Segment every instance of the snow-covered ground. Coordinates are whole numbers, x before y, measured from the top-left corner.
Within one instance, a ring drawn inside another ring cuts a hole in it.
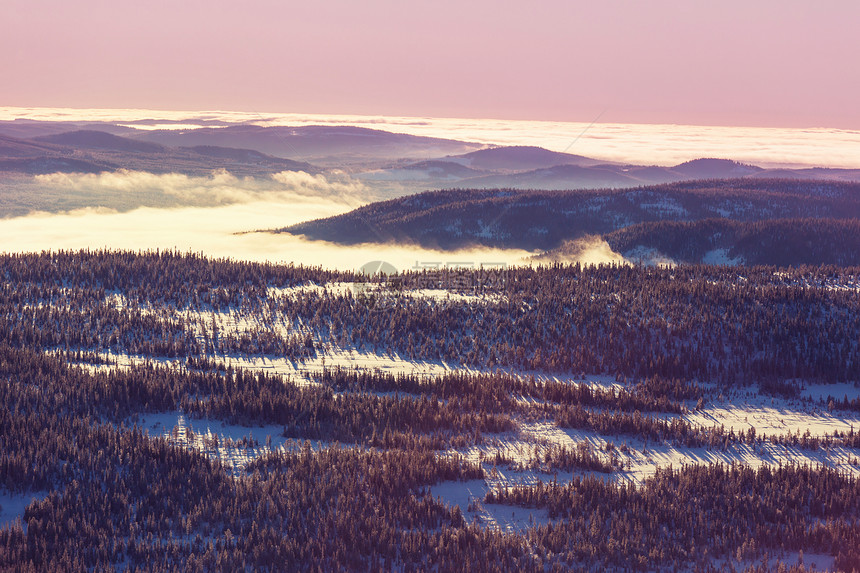
[[[835,571],[834,566],[835,559],[832,555],[809,553],[805,553],[801,556],[799,552],[781,552],[776,554],[770,553],[766,564],[769,571],[778,571],[780,562],[789,567],[797,565],[804,565],[808,571],[819,571],[824,572]],[[754,560],[734,560],[720,559],[714,560],[713,565],[719,570],[729,570],[733,567],[735,571],[742,571],[752,566],[762,566],[764,562],[762,558]]]
[[[465,507],[477,493],[517,485],[533,485],[538,479],[546,482],[554,479],[564,485],[576,475],[582,476],[589,472],[581,470],[565,471],[530,469],[529,464],[536,452],[541,457],[548,447],[561,446],[573,451],[583,442],[589,444],[590,450],[604,462],[614,463],[616,470],[612,473],[592,473],[597,478],[619,481],[629,481],[640,484],[662,467],[680,468],[685,465],[716,463],[729,464],[736,463],[755,468],[765,465],[807,464],[811,466],[824,465],[860,477],[860,451],[843,447],[824,447],[812,450],[760,441],[753,444],[734,442],[725,447],[686,447],[668,443],[649,441],[625,435],[611,436],[585,430],[561,428],[551,420],[537,421],[518,420],[519,430],[503,435],[484,435],[484,444],[455,451],[469,461],[483,463],[487,474],[482,485],[470,482],[467,492],[462,484],[448,484],[442,494],[449,502]],[[724,421],[726,428],[734,427],[736,432],[755,426],[758,433],[783,434],[811,428],[811,434],[820,436],[838,429],[849,429],[853,420],[825,413],[811,413],[747,404],[738,405],[724,404],[691,414],[690,418],[707,426]],[[546,519],[546,515],[526,510],[515,512],[508,520],[509,510],[498,519],[494,509],[486,505],[477,512],[489,526],[505,529],[527,527],[531,519]],[[514,464],[493,465],[493,459],[497,453]]]
[[[838,400],[845,398],[849,400],[860,398],[860,387],[851,383],[836,383],[830,384],[809,385],[803,388],[800,394],[801,398],[807,398],[818,401],[823,400],[830,396]]]
[[[446,504],[459,507],[467,521],[476,520],[480,525],[509,532],[520,531],[536,524],[544,524],[550,521],[548,511],[544,509],[528,508],[495,504],[487,504],[483,500],[490,487],[484,480],[470,480],[465,482],[447,481],[430,487],[431,494],[438,497]]]
[[[523,370],[507,368],[481,369],[438,360],[411,359],[395,352],[378,353],[353,347],[344,348],[331,344],[322,344],[317,349],[316,355],[303,361],[292,360],[270,355],[213,355],[208,357],[226,366],[286,376],[289,381],[300,385],[313,383],[312,374],[335,368],[352,369],[358,371],[413,375],[433,377],[456,371],[477,374],[500,373],[525,378],[534,377],[537,381],[548,380],[562,383],[583,384],[603,390],[613,389],[618,390],[626,387],[613,376],[592,374],[582,376],[551,374],[535,370]],[[180,359],[155,358],[107,351],[97,354],[109,364],[93,364],[86,362],[72,363],[94,372],[150,363],[177,368],[184,362]]]
[[[751,467],[792,463],[824,464],[860,477],[860,451],[839,447],[809,450],[762,441],[751,444],[732,442],[726,446],[690,448],[672,444],[559,427],[553,420],[516,419],[518,430],[501,435],[485,435],[483,444],[455,452],[483,465],[486,479],[436,484],[431,493],[460,508],[466,518],[503,531],[517,531],[550,520],[546,511],[483,503],[486,492],[507,486],[535,484],[538,480],[566,483],[584,471],[546,471],[529,466],[535,454],[560,445],[574,451],[584,441],[600,460],[616,464],[615,472],[593,474],[602,479],[641,483],[661,467],[708,463],[740,463]],[[317,355],[301,362],[274,356],[247,355],[209,356],[231,367],[282,375],[293,384],[314,384],[313,375],[327,368],[341,368],[372,372],[436,377],[452,371],[490,372],[436,360],[417,360],[392,352],[379,353],[365,348],[341,347],[302,324],[294,324],[272,310],[183,311],[170,309],[154,311],[174,319],[181,317],[202,338],[204,330],[241,335],[258,328],[284,335],[312,335]],[[805,385],[799,399],[786,399],[760,395],[755,387],[723,393],[718,388],[704,385],[705,406],[682,415],[691,423],[706,428],[720,426],[737,434],[755,428],[758,437],[805,433],[818,437],[860,429],[860,415],[826,407],[821,401],[828,396],[855,398],[860,396],[860,389],[852,384]],[[190,419],[174,413],[138,415],[137,422],[152,435],[165,436],[181,447],[193,447],[221,461],[239,475],[251,460],[270,451],[297,448],[300,443],[283,438],[281,426],[243,427],[206,419]],[[566,383],[584,383],[601,389],[625,387],[612,376],[549,375],[544,372],[496,369],[507,374]],[[355,293],[352,282],[325,285],[311,285],[269,290],[270,298],[281,300],[329,291],[346,296]],[[404,294],[438,303],[447,301],[494,302],[493,298],[451,292],[441,289],[414,289]],[[82,365],[89,369],[122,368],[152,360],[145,357],[105,353],[112,365]],[[805,561],[824,569],[833,564],[830,557],[806,556]],[[654,253],[641,253],[657,264],[667,264]],[[180,360],[158,360],[162,364],[180,368]],[[514,463],[492,464],[496,454]],[[843,284],[824,288],[852,288]],[[114,295],[116,305],[126,304]],[[678,416],[661,413],[662,419]]]
[[[744,263],[743,257],[737,257],[733,258],[728,256],[728,249],[722,248],[718,248],[707,252],[702,258],[703,263],[712,265],[733,266],[740,265]]]
[[[727,449],[685,448],[633,439],[560,428],[552,420],[541,422],[520,422],[519,432],[485,441],[490,444],[460,452],[473,461],[489,457],[499,450],[506,457],[526,465],[535,446],[562,445],[572,449],[581,441],[588,441],[604,462],[611,458],[606,445],[611,442],[624,468],[616,477],[640,482],[661,466],[714,462],[747,464],[754,467],[764,463],[775,464],[793,461],[814,464],[823,463],[855,473],[859,470],[849,462],[860,458],[860,452],[837,447],[812,451],[765,442],[754,445],[734,444]],[[850,384],[807,386],[801,399],[785,399],[758,395],[754,388],[723,397],[716,389],[709,391],[704,407],[682,416],[693,424],[706,428],[721,426],[738,434],[755,427],[757,436],[780,436],[808,432],[815,437],[823,437],[834,432],[860,431],[860,415],[836,409],[830,412],[819,400],[827,395],[857,397],[858,389]],[[236,356],[214,357],[229,366],[284,375],[288,381],[298,384],[314,384],[313,375],[327,368],[340,368],[395,374],[411,374],[432,377],[463,368],[457,364],[449,364],[439,361],[415,361],[392,353],[382,354],[324,345],[315,357],[304,362],[261,356]],[[221,443],[230,438],[236,441],[251,434],[262,446],[268,436],[272,436],[272,448],[278,448],[284,441],[279,427],[247,428],[225,425],[219,421],[181,420],[178,413],[158,417],[144,416],[148,426],[156,424],[155,433],[162,434],[177,426],[191,425],[196,436],[218,435]],[[620,388],[624,385],[609,376],[551,376],[537,372],[506,371],[511,374],[572,383],[583,383],[602,388]],[[213,454],[233,467],[239,468],[258,455],[266,452],[266,448],[222,448]],[[499,468],[504,477],[494,485],[548,478],[544,475],[516,475],[506,468]],[[108,354],[109,359],[120,367],[147,361],[142,357]],[[179,361],[163,360],[163,364],[179,365]],[[94,369],[116,367],[87,365]],[[624,454],[618,449],[622,444],[627,446]],[[661,414],[663,418],[677,417],[671,414]]]
[[[23,518],[26,507],[34,501],[42,499],[46,497],[48,492],[41,491],[21,493],[13,493],[4,489],[0,489],[0,528],[11,524]]]
[[[241,475],[242,470],[254,459],[273,451],[295,451],[301,448],[304,442],[285,438],[282,434],[283,427],[276,425],[255,426],[247,427],[228,424],[219,420],[203,418],[190,418],[177,411],[153,414],[138,414],[125,421],[127,425],[136,424],[154,437],[165,437],[177,446],[197,449],[212,458],[217,459],[233,470],[235,475]],[[316,450],[331,444],[324,442],[311,442],[311,447]]]
[[[811,436],[823,437],[836,431],[847,432],[851,430],[860,431],[860,417],[844,412],[829,412],[825,409],[811,404],[805,408],[790,407],[785,400],[773,399],[766,398],[745,403],[736,403],[726,402],[707,405],[700,410],[692,412],[686,416],[689,421],[703,427],[724,426],[726,430],[734,430],[735,433],[748,431],[752,426],[758,435],[766,434],[770,436],[809,431]]]

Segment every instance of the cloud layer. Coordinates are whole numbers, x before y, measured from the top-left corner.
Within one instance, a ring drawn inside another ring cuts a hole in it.
[[[210,256],[260,261],[285,262],[355,271],[363,264],[372,260],[386,260],[400,270],[416,267],[416,263],[440,263],[472,261],[476,264],[502,262],[509,264],[521,263],[527,252],[515,250],[480,249],[450,253],[391,245],[345,247],[323,242],[309,241],[288,234],[242,233],[250,230],[282,226],[308,219],[332,215],[342,210],[340,206],[320,203],[292,204],[280,202],[255,202],[220,207],[164,209],[142,208],[123,213],[86,209],[63,214],[37,214],[0,221],[0,249],[6,252],[27,252],[64,249],[99,248],[141,250],[158,248],[202,252]]]
[[[287,171],[260,178],[245,177],[239,178],[222,169],[207,176],[190,176],[176,173],[160,174],[136,171],[103,172],[98,174],[56,173],[31,177],[8,177],[0,181],[0,217],[13,217],[41,211],[55,213],[76,211],[85,208],[97,208],[125,212],[142,207],[163,208],[188,207],[210,207],[257,202],[285,203],[304,205],[323,203],[340,205],[344,211],[356,207],[373,199],[372,190],[345,174],[337,172],[324,175],[312,175],[302,172]]]
[[[264,179],[238,178],[222,170],[207,177],[137,172],[90,174],[55,174],[38,176],[24,186],[29,191],[37,190],[48,204],[73,206],[75,201],[88,206],[51,213],[37,209],[27,215],[0,219],[0,251],[19,252],[66,249],[101,248],[134,250],[161,249],[201,252],[211,256],[260,261],[274,261],[352,270],[371,260],[387,260],[400,270],[414,267],[417,263],[459,261],[516,263],[529,252],[485,249],[450,253],[395,246],[344,247],[322,242],[314,242],[286,234],[254,233],[249,231],[282,227],[303,221],[331,216],[351,210],[367,201],[368,189],[344,174],[312,175],[301,172],[283,172]]]
[[[175,173],[157,174],[147,172],[122,170],[115,172],[103,172],[98,174],[62,173],[34,176],[34,183],[37,187],[48,188],[62,192],[103,199],[104,203],[146,201],[159,196],[164,198],[166,203],[177,202],[190,205],[213,206],[264,200],[275,201],[318,201],[320,197],[355,205],[366,197],[367,189],[359,182],[353,180],[346,175],[312,175],[304,172],[286,171],[275,174],[267,178],[237,177],[224,170],[215,171],[208,177],[198,177]]]
[[[629,261],[620,254],[612,250],[611,246],[601,236],[587,236],[579,239],[566,241],[558,248],[543,254],[535,256],[530,260],[538,264],[555,263],[569,264],[574,263],[580,263],[584,265],[617,264],[629,264]]]

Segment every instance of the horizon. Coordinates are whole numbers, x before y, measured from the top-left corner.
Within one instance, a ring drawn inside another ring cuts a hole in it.
[[[732,122],[695,123],[676,121],[613,121],[603,120],[606,110],[591,118],[583,117],[576,119],[550,119],[535,117],[472,116],[410,115],[379,113],[353,113],[346,111],[324,111],[224,108],[111,107],[27,105],[0,105],[0,121],[8,119],[26,119],[42,121],[87,121],[120,116],[103,112],[134,112],[142,115],[128,117],[121,121],[132,121],[144,119],[171,119],[166,115],[162,118],[158,114],[182,116],[206,115],[247,116],[251,118],[242,123],[262,125],[266,123],[265,116],[290,117],[288,116],[330,118],[334,121],[340,121],[334,118],[390,118],[421,120],[452,120],[506,122],[558,123],[600,125],[616,125],[681,126],[685,127],[757,129],[828,130],[860,133],[860,127],[846,127],[817,123],[795,125],[787,124],[764,124]],[[70,118],[65,120],[60,117],[36,119],[32,115],[41,111],[63,112],[69,114]],[[134,126],[140,129],[154,129],[144,124]]]

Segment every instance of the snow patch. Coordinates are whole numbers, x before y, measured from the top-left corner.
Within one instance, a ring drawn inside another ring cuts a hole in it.
[[[548,510],[495,504],[487,504],[483,501],[486,494],[490,489],[484,480],[471,480],[460,482],[443,482],[430,487],[431,494],[440,498],[446,504],[458,507],[467,520],[474,519],[479,524],[487,527],[505,532],[520,532],[534,525],[542,525],[550,522]]]
[[[702,258],[702,262],[709,265],[734,266],[743,265],[745,261],[743,257],[729,257],[728,253],[728,249],[722,248],[718,248],[707,252]]]
[[[654,248],[639,245],[623,254],[624,258],[632,264],[639,264],[647,266],[665,266],[672,267],[677,266],[677,262]]]
[[[21,493],[14,493],[0,489],[0,528],[13,524],[17,521],[22,520],[26,509],[31,503],[46,498],[49,492],[45,491],[41,491]]]
[[[247,427],[228,424],[219,420],[204,418],[188,418],[180,412],[133,415],[126,423],[134,423],[154,437],[165,437],[174,445],[201,451],[211,458],[219,460],[238,475],[256,458],[274,451],[297,451],[303,442],[285,438],[282,434],[283,428],[278,425],[255,426]],[[315,442],[311,445],[317,450],[325,446],[324,442]]]

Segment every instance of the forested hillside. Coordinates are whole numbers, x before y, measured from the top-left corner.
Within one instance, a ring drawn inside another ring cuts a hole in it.
[[[692,222],[664,221],[634,225],[605,235],[605,239],[613,250],[635,258],[636,250],[655,250],[662,256],[680,263],[706,263],[717,252],[722,253],[723,258],[752,265],[768,264],[781,266],[818,265],[860,266],[860,219],[781,219],[747,222],[724,219],[710,219]]]
[[[783,219],[857,219],[860,215],[860,184],[835,182],[762,179],[729,179],[725,180],[699,180],[622,190],[605,189],[563,191],[473,190],[462,189],[430,192],[368,205],[346,214],[292,226],[278,231],[345,244],[392,242],[414,243],[427,247],[453,249],[476,245],[541,250],[555,249],[565,241],[589,235],[605,235],[636,225],[663,222],[694,222],[717,218],[740,222],[756,222]],[[697,234],[708,230],[690,226],[684,229],[690,241],[711,240],[710,236],[702,237]],[[743,244],[745,236],[738,236],[738,248],[747,249]],[[755,262],[777,264],[776,260],[761,260],[756,257]],[[804,254],[811,260],[815,253],[809,252]]]
[[[768,570],[779,560],[797,563],[802,552],[843,571],[860,565],[860,440],[856,383],[860,378],[860,268],[841,268],[568,266],[442,272],[423,271],[372,279],[322,269],[214,260],[191,254],[94,251],[0,256],[0,504],[23,508],[0,529],[0,568],[7,570],[462,570],[721,570]]]

